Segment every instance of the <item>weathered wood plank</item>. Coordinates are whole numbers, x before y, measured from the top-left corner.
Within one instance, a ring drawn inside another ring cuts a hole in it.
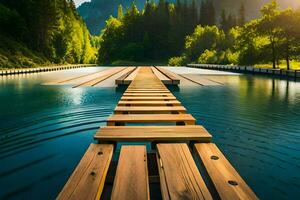
[[[132,97],[124,96],[120,98],[122,99],[120,100],[142,100],[146,101],[151,100],[176,100],[176,97],[173,96],[169,97],[171,96],[166,97],[160,96],[162,97],[158,96],[160,97]]]
[[[125,74],[124,74],[115,80],[115,84],[118,85],[125,84],[124,78],[125,79],[137,69],[137,67],[128,67],[126,70]]]
[[[77,200],[90,200],[99,199],[101,195],[104,185],[105,180],[110,163],[112,158],[113,150],[113,145],[91,144],[77,167],[76,168],[66,184],[63,189],[58,196],[57,199],[60,200],[72,199]]]
[[[204,165],[221,199],[227,200],[238,199],[249,200],[258,199],[255,194],[232,166],[215,144],[212,143],[208,144],[195,144],[195,149],[197,154],[200,158]]]
[[[109,126],[101,127],[98,131],[94,136],[95,139],[101,141],[111,141],[115,142],[128,141],[184,141],[207,142],[210,142],[212,137],[203,126],[195,125],[189,126]]]
[[[112,200],[150,200],[149,185],[148,175],[147,160],[147,154],[145,146],[122,146],[119,159],[111,197]]]
[[[182,104],[180,102],[176,100],[164,101],[122,101],[122,100],[118,102],[118,106],[164,106],[168,105],[177,106]]]
[[[156,107],[152,106],[145,106],[147,107],[139,106],[135,107],[131,106],[117,106],[114,111],[115,114],[137,114],[141,113],[148,114],[163,114],[174,113],[172,114],[186,113],[186,109],[182,106],[164,106],[166,107],[160,106]]]
[[[109,71],[109,73],[107,73],[103,75],[87,81],[85,82],[83,82],[74,86],[73,87],[73,88],[85,86],[94,86],[105,80],[122,71],[126,70],[126,67],[121,67],[123,68],[114,68]],[[108,72],[108,70],[106,71]]]
[[[165,84],[168,85],[172,84],[172,80],[166,76],[154,67],[151,67],[151,68],[153,72],[160,80],[161,81]]]
[[[196,120],[189,114],[133,114],[125,115],[115,114],[108,118],[107,123],[108,126],[114,125],[119,122],[120,123],[160,123],[164,122],[175,123],[181,123],[181,122],[187,125],[194,125]]]
[[[171,92],[169,90],[165,89],[163,90],[126,90],[125,93],[166,93]]]
[[[122,95],[125,96],[173,96],[173,94],[169,92],[152,93],[148,92],[149,93],[136,93],[126,92]]]
[[[180,79],[177,74],[173,73],[175,72],[170,72],[172,71],[159,67],[157,67],[155,68],[166,76],[171,80],[173,85],[177,85],[180,84]]]
[[[184,199],[188,200],[193,199],[213,199],[203,180],[200,174],[194,161],[187,145],[183,143],[182,144],[157,144],[157,156],[161,187],[162,196],[164,200],[180,200]]]

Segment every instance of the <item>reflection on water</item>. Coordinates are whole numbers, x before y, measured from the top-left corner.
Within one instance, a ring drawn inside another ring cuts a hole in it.
[[[213,140],[221,149],[227,157],[258,195],[262,199],[296,199],[300,197],[300,87],[300,83],[262,77],[242,76],[219,77],[225,84],[225,86],[215,87],[207,87],[181,88],[175,94],[182,102],[189,112],[197,119],[198,123],[203,124],[213,135]]]
[[[78,88],[74,89],[69,86],[45,86],[40,83],[57,80],[61,74],[57,72],[0,78],[0,164],[0,199],[45,199],[54,199],[81,158],[88,146],[93,141],[92,136],[100,126],[104,125],[106,118],[110,115],[122,93],[123,89],[107,88]],[[300,87],[299,83],[261,77],[243,76],[211,76],[209,79],[225,83],[221,86],[193,87],[181,87],[173,92],[192,115],[213,134],[215,142],[258,195],[262,199],[295,199],[300,196]],[[76,70],[63,71],[65,77],[70,77],[83,73]],[[100,68],[87,68],[88,72],[94,72]]]

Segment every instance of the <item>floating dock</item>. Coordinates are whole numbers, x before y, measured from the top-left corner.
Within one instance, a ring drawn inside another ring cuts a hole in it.
[[[174,199],[226,199],[230,200],[237,199],[259,199],[229,162],[215,144],[211,143],[212,137],[204,127],[196,124],[195,118],[191,115],[187,111],[159,78],[156,71],[166,74],[168,78],[175,79],[172,75],[160,69],[148,67],[140,67],[131,70],[136,73],[118,104],[113,115],[107,119],[107,126],[101,127],[93,137],[99,142],[90,146],[56,199],[86,199],[141,200],[152,200],[150,183],[158,183],[160,187],[161,199],[165,200]],[[114,172],[112,158],[118,142],[138,142],[151,143],[151,149],[147,150],[146,145],[122,145]],[[111,182],[113,184],[111,193],[104,195],[104,187]],[[201,164],[200,169],[196,164],[197,159]],[[123,79],[127,78],[128,74]]]
[[[5,70],[0,70],[0,76],[15,75],[28,74],[33,73],[48,72],[52,71],[65,70],[79,68],[88,67],[97,66],[94,64],[77,64],[79,65],[74,65],[56,66],[47,67],[31,68],[15,69],[9,70],[11,69]]]
[[[140,71],[141,67],[125,67],[122,66],[118,67],[113,67],[95,72],[83,75],[71,77],[53,81],[51,82],[45,83],[45,85],[70,85],[74,88],[81,87],[97,87],[102,85],[106,81],[110,79],[114,80],[112,84],[114,84],[118,86],[125,85],[127,86],[130,85]],[[168,70],[162,70],[157,67],[149,67],[150,69],[163,84],[168,85],[176,85],[180,84],[180,79],[173,73]]]
[[[261,74],[262,75],[270,75],[279,77],[292,78],[297,80],[300,79],[300,70],[289,70],[283,69],[263,68],[258,68],[251,66],[237,66],[225,65],[205,64],[188,64],[187,67],[206,69],[217,70],[234,72],[241,73]]]

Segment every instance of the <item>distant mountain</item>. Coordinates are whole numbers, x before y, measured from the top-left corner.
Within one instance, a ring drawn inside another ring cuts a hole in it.
[[[86,2],[82,4],[82,5],[78,7],[78,11],[85,21],[92,35],[98,35],[101,31],[105,25],[105,22],[110,15],[117,16],[117,9],[118,5],[122,5],[124,9],[132,4],[133,0],[91,0],[91,2]],[[236,13],[240,7],[243,2],[246,10],[246,18],[249,20],[259,16],[259,11],[262,6],[271,0],[213,0],[218,17],[224,8],[228,13]],[[296,0],[277,0],[282,8],[291,7],[300,7],[300,1]],[[139,9],[142,9],[146,1],[147,0],[135,0],[136,3]],[[199,6],[202,0],[195,0]],[[165,0],[171,2],[176,2],[176,0]],[[186,0],[188,2],[192,2],[192,0]],[[183,3],[185,0],[181,0]]]

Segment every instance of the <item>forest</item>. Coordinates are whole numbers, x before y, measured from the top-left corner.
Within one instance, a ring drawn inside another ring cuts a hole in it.
[[[300,10],[286,9],[280,11],[277,1],[273,0],[261,8],[261,17],[256,19],[251,20],[246,23],[245,14],[245,8],[242,3],[237,11],[238,15],[234,15],[223,10],[220,18],[216,18],[214,4],[210,1],[205,1],[200,4],[200,12],[194,0],[191,4],[178,2],[175,4],[160,0],[158,4],[148,1],[142,11],[138,10],[137,6],[133,3],[131,7],[124,12],[122,6],[118,6],[118,17],[111,17],[107,20],[105,29],[102,31],[98,56],[99,63],[113,63],[119,60],[134,61],[163,61],[169,58],[169,65],[184,65],[188,63],[235,64],[246,65],[263,64],[272,63],[273,68],[279,67],[284,60],[286,68],[290,69],[290,62],[298,62],[300,53]]]
[[[88,2],[76,9],[73,0],[0,0],[0,67],[5,68],[30,67],[44,65],[75,63],[92,63],[117,65],[122,64],[157,64],[184,65],[188,63],[232,64],[241,65],[253,65],[273,67],[290,68],[300,67],[300,9],[282,8],[277,1],[273,0],[261,7],[259,15],[249,17],[249,9],[254,9],[243,1],[239,1],[230,9],[222,8],[212,0],[198,1],[194,0],[184,1],[180,0],[174,1],[159,0],[136,4],[134,0],[130,5],[128,0],[120,0],[121,4],[117,5],[115,0],[111,5],[115,10],[116,14],[108,17],[101,32],[96,35],[90,35],[96,31],[86,26],[85,15],[81,16],[82,8],[86,7],[88,14]],[[104,3],[99,0],[94,0],[90,3],[100,2]],[[129,6],[123,7],[124,2]],[[99,19],[98,24],[104,23]]]
[[[0,23],[1,27],[0,36],[0,66],[3,68],[9,68],[28,67],[44,65],[50,65],[54,63],[84,63],[95,62],[97,50],[92,46],[90,33],[81,17],[77,11],[73,0],[1,0],[0,9]]]
[[[100,34],[105,25],[105,21],[107,20],[110,15],[117,16],[117,8],[120,4],[124,8],[130,7],[133,0],[88,0],[80,5],[77,9],[79,13],[85,21],[89,30],[92,35],[96,35]],[[270,0],[215,0],[210,0],[215,6],[215,13],[217,18],[221,16],[223,10],[227,10],[225,11],[232,14],[236,14],[241,4],[243,4],[247,8],[245,11],[245,16],[246,20],[250,20],[259,17],[260,15],[259,9]],[[294,7],[300,6],[300,1],[296,0],[278,0],[278,3],[281,8]],[[146,0],[135,0],[136,5],[139,10],[143,10]],[[200,7],[201,2],[207,0],[195,0],[196,4]],[[180,0],[183,2],[191,3],[194,0]],[[169,3],[176,3],[177,0],[168,0]],[[152,0],[154,2],[158,4],[159,0]]]

